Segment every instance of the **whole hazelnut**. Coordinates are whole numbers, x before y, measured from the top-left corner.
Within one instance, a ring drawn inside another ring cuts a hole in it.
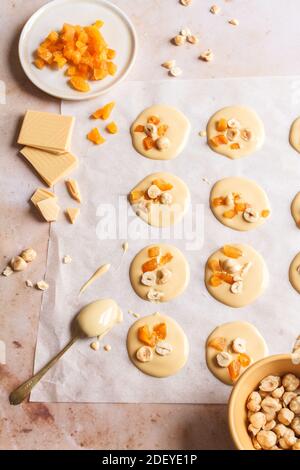
[[[27,265],[26,261],[21,257],[20,256],[16,256],[11,259],[10,264],[13,270],[16,271],[22,271],[26,269]]]

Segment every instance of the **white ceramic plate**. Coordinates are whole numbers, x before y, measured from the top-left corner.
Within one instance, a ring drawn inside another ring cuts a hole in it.
[[[106,0],[55,0],[46,4],[34,13],[24,26],[19,41],[19,56],[21,64],[28,78],[39,88],[49,94],[56,97],[69,100],[80,100],[92,98],[106,92],[123,79],[127,75],[135,60],[137,43],[135,30],[129,18],[116,6]],[[35,50],[51,30],[60,30],[64,23],[87,25],[94,23],[98,19],[103,20],[104,24],[101,30],[109,46],[117,51],[117,55],[114,61],[118,68],[116,75],[107,77],[101,81],[89,82],[91,87],[90,92],[84,93],[72,89],[68,84],[68,78],[64,74],[64,69],[55,70],[45,67],[41,70],[37,69],[33,63]]]

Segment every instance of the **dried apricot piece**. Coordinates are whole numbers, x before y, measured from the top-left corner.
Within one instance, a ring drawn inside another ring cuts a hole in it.
[[[218,275],[220,278],[222,280],[227,283],[232,285],[234,283],[233,278],[233,276],[225,272],[220,272],[222,273],[218,273]]]
[[[45,61],[46,63],[51,64],[52,62],[53,55],[49,50],[44,47],[40,46],[37,50],[37,54],[38,58],[39,58]]]
[[[69,66],[66,71],[65,74],[68,76],[73,76],[77,74],[77,69],[76,67],[72,65],[73,66]]]
[[[152,347],[154,347],[156,343],[156,339],[154,335],[150,335],[149,327],[146,325],[145,325],[138,328],[138,337],[139,341],[140,341],[146,345]]]
[[[210,259],[208,262],[208,267],[211,271],[216,272],[220,272],[221,270],[221,268],[219,260],[215,259]]]
[[[163,265],[164,265],[168,263],[173,259],[173,255],[170,253],[168,252],[160,258],[160,263],[158,264]]]
[[[168,126],[165,124],[163,124],[159,126],[157,130],[157,133],[159,137],[164,136],[168,129]]]
[[[111,60],[115,58],[116,54],[116,51],[112,49],[108,49],[107,52],[107,59]]]
[[[161,248],[158,246],[154,246],[148,249],[148,254],[149,258],[152,258],[157,257],[161,255]]]
[[[96,20],[94,24],[92,25],[98,28],[101,28],[104,24],[105,23],[101,20]]]
[[[238,212],[244,212],[248,205],[246,203],[240,202],[236,202],[234,206],[235,211]]]
[[[112,62],[107,62],[108,72],[111,76],[115,75],[115,74],[117,70],[117,66]]]
[[[222,248],[224,255],[228,256],[228,257],[236,259],[242,256],[243,255],[242,251],[238,248],[230,245],[224,245]]]
[[[228,142],[228,140],[226,136],[222,134],[218,135],[216,137],[220,145],[221,144],[227,144]]]
[[[131,204],[132,203],[137,202],[142,196],[143,198],[143,191],[138,190],[135,190],[131,191],[129,196]]]
[[[226,338],[222,337],[215,337],[210,340],[208,344],[208,347],[211,347],[219,351],[224,351],[226,347],[227,343]]]
[[[220,278],[217,274],[215,274],[211,276],[209,280],[209,284],[213,287],[216,287],[222,284],[222,280]]]
[[[217,197],[213,199],[212,202],[213,207],[217,207],[225,204],[225,198],[221,197]]]
[[[37,57],[34,61],[35,66],[39,69],[45,68],[44,67],[46,64],[44,60],[38,57],[38,59]]]
[[[266,209],[264,210],[262,210],[261,213],[261,217],[266,218],[270,215],[270,210]]]
[[[118,132],[118,128],[117,124],[113,121],[108,124],[107,123],[106,130],[111,134],[116,134]]]
[[[54,31],[52,31],[48,34],[47,39],[51,42],[55,42],[59,39],[59,35],[58,32]]]
[[[144,126],[142,125],[138,125],[134,128],[134,132],[144,132]]]
[[[163,340],[166,338],[167,334],[167,327],[166,323],[159,323],[153,327],[153,331],[158,340]]]
[[[115,102],[111,102],[107,104],[102,108],[102,114],[101,119],[104,120],[108,119],[112,111],[115,106]]]
[[[228,369],[229,375],[232,381],[236,381],[240,374],[241,366],[241,362],[240,364],[239,360],[235,359],[229,364]]]
[[[81,77],[79,76],[73,76],[69,81],[73,88],[77,90],[77,91],[86,92],[90,91],[90,87],[87,81]]]
[[[151,259],[145,262],[142,266],[142,272],[154,271],[158,267],[158,263],[156,258],[151,258]]]
[[[212,137],[209,141],[210,145],[214,146],[212,147],[217,147],[219,146],[219,142],[217,138],[218,137]]]
[[[155,125],[158,125],[160,122],[160,118],[159,120],[158,116],[152,115],[148,117],[147,122],[147,123],[151,123]]]
[[[224,132],[227,128],[227,120],[223,118],[220,119],[220,120],[216,122],[216,130],[219,132]]]
[[[238,143],[232,143],[230,146],[231,149],[235,150],[240,149],[240,144]]]
[[[88,140],[89,140],[95,144],[95,145],[99,145],[105,142],[105,140],[101,135],[98,129],[97,128],[93,128],[87,135]]]
[[[146,136],[143,140],[143,145],[145,150],[149,150],[153,148],[155,142],[154,141],[151,136]]]
[[[154,179],[152,182],[152,184],[158,186],[158,188],[162,191],[167,191],[172,189],[173,187],[173,185],[172,184],[167,182],[162,179]]]
[[[224,212],[223,215],[224,218],[231,219],[236,216],[236,211],[234,209],[230,209],[230,210]]]
[[[247,367],[249,366],[251,362],[251,358],[245,353],[240,353],[238,356],[238,360],[240,363],[242,367]]]

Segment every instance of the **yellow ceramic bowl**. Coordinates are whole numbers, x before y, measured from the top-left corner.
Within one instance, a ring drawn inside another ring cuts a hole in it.
[[[300,374],[300,365],[294,365],[291,361],[291,354],[282,354],[267,357],[255,363],[244,372],[233,388],[229,401],[228,410],[228,415],[229,427],[232,438],[237,449],[242,450],[254,450],[251,439],[247,431],[246,418],[247,420],[246,404],[249,394],[256,389],[260,381],[265,377],[269,375],[283,375],[287,373],[291,373]]]

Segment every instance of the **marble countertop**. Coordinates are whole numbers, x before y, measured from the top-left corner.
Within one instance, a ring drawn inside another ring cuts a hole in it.
[[[8,404],[8,393],[32,373],[34,353],[39,317],[41,294],[33,295],[30,289],[24,289],[24,276],[19,275],[10,282],[0,281],[0,340],[6,341],[7,365],[0,365],[0,449],[218,449],[232,448],[227,428],[226,406],[213,405],[166,405],[52,404],[26,403],[14,408]],[[296,0],[251,0],[219,0],[215,2],[204,0],[194,0],[191,7],[182,7],[177,0],[114,0],[132,19],[139,37],[139,50],[136,64],[127,80],[166,79],[166,71],[159,64],[174,57],[184,71],[179,79],[300,74],[300,62],[295,60],[300,38],[298,31],[298,20],[300,5]],[[39,91],[28,81],[20,67],[17,51],[19,35],[23,25],[33,12],[46,2],[42,0],[5,0],[1,5],[2,52],[0,58],[0,78],[6,84],[6,104],[0,105],[1,112],[0,175],[2,191],[0,201],[0,245],[1,267],[5,266],[7,261],[26,245],[33,245],[40,255],[33,268],[35,278],[44,278],[49,226],[36,221],[26,203],[36,186],[37,178],[17,155],[16,135],[20,119],[26,109],[59,111],[59,101]],[[199,36],[199,44],[189,51],[170,45],[170,39],[185,25]],[[211,47],[216,59],[209,64],[198,60],[199,52]],[[212,3],[216,3],[223,9],[218,16],[211,15],[208,10]],[[232,18],[237,18],[241,24],[235,28],[226,22]]]

